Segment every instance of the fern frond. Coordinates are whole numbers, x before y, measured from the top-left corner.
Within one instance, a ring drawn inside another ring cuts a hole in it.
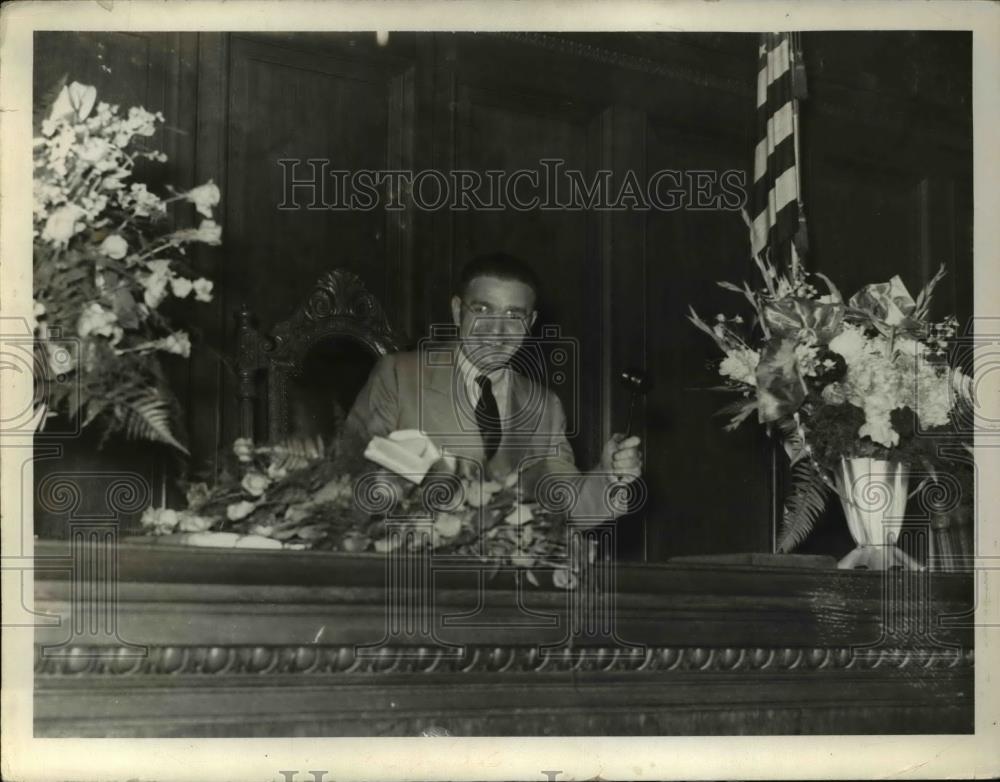
[[[170,426],[170,403],[155,389],[146,388],[137,393],[120,393],[113,398],[114,414],[127,438],[132,439],[159,442],[172,446],[186,455],[190,455],[188,449],[173,436]]]
[[[785,502],[783,522],[777,549],[781,553],[788,553],[802,543],[812,530],[818,517],[825,507],[828,494],[828,488],[823,476],[812,461],[803,460],[794,465],[791,472],[792,487]]]
[[[279,444],[265,449],[271,455],[271,463],[275,469],[283,469],[290,473],[303,469],[323,457],[326,450],[321,436],[307,437],[291,437]]]

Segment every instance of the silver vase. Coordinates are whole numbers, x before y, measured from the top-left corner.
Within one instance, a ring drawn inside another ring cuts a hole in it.
[[[858,546],[839,562],[838,568],[865,568],[873,570],[883,570],[897,564],[907,568],[924,569],[921,565],[895,545],[899,530],[904,522],[908,493],[908,466],[898,462],[863,457],[842,459],[835,473],[835,482],[850,532]]]

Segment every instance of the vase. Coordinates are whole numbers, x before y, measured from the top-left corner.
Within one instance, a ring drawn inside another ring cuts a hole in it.
[[[895,565],[922,570],[923,566],[896,546],[895,542],[904,520],[908,494],[909,469],[905,464],[870,458],[843,458],[838,466],[835,475],[835,484],[844,512],[849,530],[857,546],[838,563],[839,569],[864,568],[875,570],[884,570]]]

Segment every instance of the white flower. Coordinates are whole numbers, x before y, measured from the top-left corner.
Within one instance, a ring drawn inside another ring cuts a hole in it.
[[[248,463],[252,461],[254,450],[252,439],[240,437],[233,441],[233,451],[237,458],[242,463]]]
[[[800,374],[804,376],[815,376],[818,362],[818,348],[814,341],[810,342],[800,342],[796,344],[794,350],[797,364]]]
[[[212,218],[212,207],[218,205],[220,198],[220,190],[211,179],[206,183],[194,188],[185,194],[185,198],[196,206],[196,210],[206,218]]]
[[[479,508],[488,505],[493,495],[499,491],[502,487],[499,483],[492,481],[481,482],[474,480],[467,483],[465,494],[467,504],[474,508]]]
[[[366,549],[371,541],[365,536],[356,532],[348,532],[343,537],[341,543],[341,548],[346,552],[353,553],[363,551]]]
[[[720,364],[719,371],[721,375],[749,385],[756,386],[756,370],[760,357],[757,351],[747,348],[739,348],[728,351],[725,357]]]
[[[212,245],[217,245],[221,244],[221,238],[222,228],[212,220],[203,220],[199,226],[197,233],[197,241]]]
[[[243,478],[241,482],[241,486],[248,494],[258,497],[262,495],[271,482],[267,476],[257,471],[249,471]]]
[[[58,246],[65,246],[73,236],[86,226],[79,220],[86,212],[77,204],[68,204],[53,211],[47,220],[42,233],[42,239]]]
[[[63,87],[53,105],[48,120],[53,121],[65,118],[74,119],[80,121],[85,120],[92,110],[98,93],[95,87],[75,82]]]
[[[518,503],[508,515],[504,519],[505,523],[515,525],[520,525],[532,520],[533,514],[530,506]]]
[[[157,349],[170,353],[188,358],[190,354],[191,344],[187,332],[179,331],[155,342],[154,345]]]
[[[184,298],[193,290],[193,284],[191,280],[183,277],[172,277],[170,281],[171,288],[174,296],[180,298]]]
[[[162,200],[156,194],[149,192],[144,183],[132,183],[128,192],[122,196],[123,205],[130,208],[134,215],[140,217],[145,217],[165,211],[165,206]]]
[[[911,359],[918,359],[925,355],[927,351],[926,345],[912,338],[899,336],[894,342],[894,348],[901,354]]]
[[[150,507],[144,511],[140,520],[141,525],[151,530],[154,535],[166,534],[172,532],[177,526],[179,519],[177,512],[171,509],[162,508],[158,509]]]
[[[287,476],[287,469],[283,466],[271,462],[267,468],[267,477],[273,481],[279,481],[283,479]]]
[[[829,349],[841,355],[849,362],[864,351],[867,343],[863,334],[860,330],[853,326],[845,325],[842,331],[829,342]]]
[[[285,521],[294,524],[302,521],[310,517],[314,511],[309,503],[303,503],[298,505],[290,505],[286,510],[284,516]]]
[[[104,163],[104,165],[98,167],[105,170],[109,167],[115,167],[117,164],[115,158],[115,151],[111,144],[105,139],[98,137],[90,137],[83,144],[78,147],[77,154],[84,161],[93,164]]]
[[[444,538],[450,538],[456,536],[461,531],[463,523],[462,517],[451,513],[439,513],[435,519],[433,526],[434,533]]]
[[[130,107],[127,122],[127,126],[134,134],[148,137],[155,133],[155,123],[157,119],[162,120],[163,117],[161,113],[153,114],[140,107]]]
[[[108,257],[117,260],[124,258],[128,251],[128,246],[126,241],[119,235],[113,234],[104,239],[99,248],[99,252]]]
[[[954,389],[948,367],[936,367],[925,361],[921,361],[916,377],[916,400],[912,406],[917,414],[922,428],[931,428],[944,426],[949,423],[949,415],[959,396]]]
[[[100,188],[107,190],[120,190],[123,186],[122,179],[129,173],[122,168],[103,178],[100,184]]]
[[[193,282],[193,287],[196,301],[203,302],[212,302],[212,296],[211,292],[213,287],[213,282],[205,278],[199,278]]]
[[[251,535],[265,537],[269,537],[275,530],[275,524],[257,523],[247,531]]]
[[[172,271],[170,267],[171,260],[167,259],[154,259],[146,261],[146,265],[152,274],[160,276],[172,276]]]
[[[116,328],[117,316],[113,311],[105,310],[98,302],[91,302],[82,312],[78,321],[78,335],[82,338],[95,334],[111,338],[113,343],[118,342],[115,338],[121,330]]]
[[[875,442],[888,447],[892,447],[899,444],[899,435],[891,425],[888,410],[874,410],[866,409],[866,423],[861,426],[858,433],[859,438],[868,436]]]
[[[393,535],[393,536],[376,540],[374,544],[375,552],[384,553],[394,550],[402,543],[400,535]]]
[[[179,515],[177,530],[184,532],[202,532],[207,530],[215,523],[215,519],[209,517],[201,516],[189,511],[182,511]]]
[[[214,220],[202,220],[197,229],[183,229],[174,233],[175,240],[182,242],[202,242],[211,245],[216,245],[221,244],[221,236],[222,228],[213,221]]]
[[[238,521],[249,515],[256,508],[255,504],[247,501],[240,501],[240,502],[229,504],[226,510],[227,518],[231,521]]]
[[[144,289],[144,300],[147,306],[153,309],[157,308],[165,297],[168,284],[172,275],[169,265],[169,260],[158,259],[150,261],[146,264],[150,271],[149,275],[142,275],[138,278]]]

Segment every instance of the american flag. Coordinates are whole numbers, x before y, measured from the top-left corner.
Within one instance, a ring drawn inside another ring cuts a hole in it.
[[[750,199],[751,247],[755,255],[770,247],[773,262],[778,263],[787,258],[795,263],[795,257],[804,255],[806,248],[805,216],[802,204],[799,153],[798,100],[806,95],[805,74],[798,33],[761,33],[758,62],[756,144],[754,159],[754,180]]]

